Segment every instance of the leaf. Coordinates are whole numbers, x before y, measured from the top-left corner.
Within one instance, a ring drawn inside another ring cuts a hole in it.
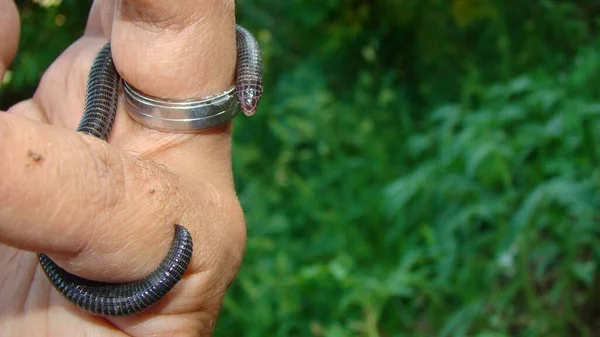
[[[439,333],[439,337],[456,336],[466,336],[472,322],[481,310],[481,303],[476,302],[467,305],[455,312],[447,321]]]
[[[582,282],[587,286],[591,286],[593,284],[597,267],[596,261],[586,261],[584,262],[577,262],[573,265],[572,270],[577,279]]]
[[[509,82],[507,86],[507,92],[513,95],[525,93],[533,88],[533,82],[530,77],[525,76],[521,76],[521,77],[516,78]]]
[[[384,189],[384,201],[387,207],[387,212],[389,216],[394,216],[403,209],[412,198],[416,196],[433,177],[436,170],[435,164],[431,163],[428,165],[424,165],[407,176],[397,179]]]
[[[515,241],[523,230],[534,225],[535,218],[542,208],[552,202],[556,202],[566,207],[574,214],[581,216],[590,216],[594,211],[594,205],[589,202],[593,200],[590,195],[586,185],[582,183],[573,181],[566,179],[556,178],[556,179],[545,182],[536,187],[527,197],[524,202],[511,221],[510,228],[510,233],[504,247],[512,246]]]

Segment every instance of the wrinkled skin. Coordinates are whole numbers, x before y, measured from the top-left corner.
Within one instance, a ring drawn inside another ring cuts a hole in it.
[[[235,55],[234,0],[123,0],[119,1],[96,1],[91,9],[85,35],[71,45],[46,71],[34,96],[0,113],[0,336],[211,336],[225,291],[237,273],[242,259],[246,237],[244,217],[234,190],[231,165],[231,124],[198,134],[173,134],[151,130],[132,122],[120,104],[116,123],[108,143],[74,132],[82,115],[86,79],[93,59],[106,40],[110,38],[116,68],[127,81],[149,95],[172,98],[189,98],[215,94],[231,87],[234,81]],[[77,309],[52,288],[40,269],[34,252],[44,252],[65,269],[83,277],[111,282],[130,281],[144,276],[156,267],[167,251],[173,236],[173,223],[180,223],[189,229],[194,239],[194,255],[184,279],[157,305],[139,316],[114,318],[93,316]],[[16,9],[12,0],[0,0],[0,42],[0,79],[14,57],[19,36],[19,23]]]

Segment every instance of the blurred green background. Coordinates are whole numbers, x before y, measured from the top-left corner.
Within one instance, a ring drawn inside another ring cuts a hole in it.
[[[596,0],[565,1],[467,0],[248,0],[238,1],[237,20],[256,34],[264,52],[266,93],[256,117],[236,120],[234,164],[238,192],[246,213],[249,239],[243,266],[227,294],[215,336],[479,336],[600,336],[600,34],[600,3]],[[23,26],[20,51],[0,91],[1,108],[31,95],[43,71],[58,54],[82,33],[90,2],[77,0],[49,1],[19,1]]]

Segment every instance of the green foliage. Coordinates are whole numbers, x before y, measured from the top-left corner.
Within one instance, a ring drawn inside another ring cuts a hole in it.
[[[264,52],[266,92],[257,116],[235,120],[234,165],[238,193],[245,210],[249,237],[243,266],[224,301],[216,336],[474,336],[478,337],[531,336],[600,336],[600,157],[600,41],[597,37],[600,7],[596,1],[393,0],[381,1],[336,0],[304,1],[247,0],[238,2],[238,20],[257,34]],[[35,28],[25,35],[13,78],[27,78],[22,59],[30,51],[37,50]],[[67,0],[53,11],[73,17],[71,10],[85,11]],[[38,73],[54,54],[50,51],[36,59],[32,74]],[[66,45],[75,38],[62,35],[48,45]],[[3,90],[24,91],[12,81]],[[37,11],[35,15],[54,15],[49,11]]]
[[[226,299],[217,335],[274,336],[534,336],[597,335],[599,322],[594,307],[598,283],[600,180],[597,144],[600,140],[597,68],[599,43],[591,38],[596,26],[592,19],[579,19],[587,5],[537,1],[509,2],[386,1],[369,4],[358,1],[298,2],[246,1],[238,18],[260,34],[267,66],[267,95],[256,118],[236,120],[235,165],[239,194],[245,208],[249,229],[248,249],[241,272]],[[479,3],[482,8],[463,18],[455,6]]]

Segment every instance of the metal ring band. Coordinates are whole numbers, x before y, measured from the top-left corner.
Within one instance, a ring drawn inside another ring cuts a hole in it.
[[[122,80],[126,109],[130,116],[139,123],[149,128],[171,132],[191,132],[208,129],[217,126],[233,119],[239,113],[235,87],[215,96],[196,100],[186,100],[178,101],[162,99],[143,94]]]

